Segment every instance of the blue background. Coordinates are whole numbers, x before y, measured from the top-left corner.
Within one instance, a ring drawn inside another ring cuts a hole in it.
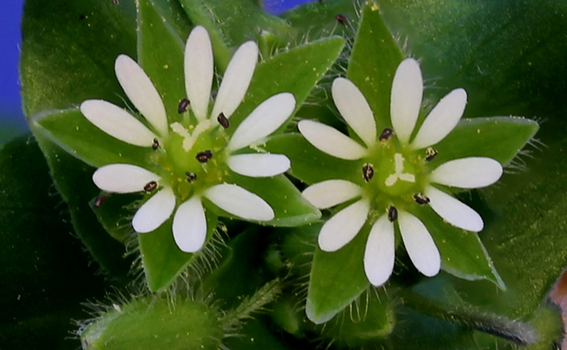
[[[0,11],[0,48],[2,48],[0,56],[0,143],[20,133],[25,132],[27,128],[21,108],[21,104],[19,91],[18,72],[19,47],[21,39],[20,26],[23,4],[24,0],[3,0],[2,7]],[[265,5],[269,12],[278,13],[284,11],[299,4],[308,2],[311,0],[265,0]]]

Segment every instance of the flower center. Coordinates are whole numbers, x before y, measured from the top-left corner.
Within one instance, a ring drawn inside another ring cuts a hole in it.
[[[372,180],[379,189],[380,190],[392,196],[399,196],[410,192],[415,188],[416,182],[415,169],[413,165],[408,161],[404,157],[401,153],[395,153],[392,158],[391,156],[382,157],[374,169],[374,175]]]

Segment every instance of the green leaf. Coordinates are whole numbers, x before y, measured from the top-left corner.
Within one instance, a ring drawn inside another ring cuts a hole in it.
[[[109,273],[116,278],[125,279],[130,263],[129,259],[123,259],[124,247],[110,236],[101,226],[89,206],[89,201],[99,193],[99,189],[92,183],[92,174],[94,169],[74,157],[36,130],[33,124],[31,126],[35,133],[37,141],[47,160],[53,180],[64,201],[68,204],[74,230],[95,260]]]
[[[172,218],[170,218],[157,229],[147,234],[139,234],[138,238],[142,262],[148,287],[153,292],[162,292],[174,282],[176,277],[191,264],[200,264],[199,259],[209,259],[209,253],[207,245],[200,251],[196,253],[185,253],[180,250],[173,239],[172,228]],[[217,223],[217,216],[206,210],[207,226],[207,238],[206,242],[209,242],[216,229]]]
[[[488,118],[462,119],[457,126],[450,134],[434,147],[439,153],[432,162],[440,164],[450,160],[474,156],[489,157],[497,160],[504,165],[508,165],[518,154],[526,144],[532,139],[540,126],[534,121],[527,119],[515,117],[491,117]]]
[[[90,0],[71,2],[64,0],[56,0],[47,2],[39,0],[30,0],[25,2],[22,24],[22,52],[20,64],[20,71],[24,112],[29,117],[45,110],[66,109],[90,98],[101,98],[120,105],[122,92],[114,76],[114,61],[119,54],[127,54],[134,57],[136,51],[135,28],[135,10],[133,1],[106,1]]]
[[[164,104],[170,123],[181,120],[178,111],[179,101],[186,97],[184,78],[184,43],[170,23],[155,8],[155,0],[137,0],[137,6],[139,27],[138,34],[138,62],[150,78],[160,95]]]
[[[46,349],[73,350],[80,346],[77,340],[68,340],[68,334],[76,328],[69,320],[88,317],[80,303],[93,298],[102,298],[108,286],[97,272],[98,266],[92,264],[81,243],[72,233],[73,229],[69,221],[68,208],[54,192],[53,185],[44,156],[31,136],[25,134],[0,147],[0,204],[0,225],[2,229],[0,244],[3,248],[0,257],[0,279],[2,283],[2,292],[0,296],[0,344],[7,349]]]
[[[404,57],[397,43],[383,21],[381,12],[375,3],[368,1],[363,10],[360,26],[349,62],[347,76],[360,90],[369,104],[374,114],[379,129],[391,126],[390,117],[390,100],[392,83],[395,71]]]
[[[286,22],[279,18],[268,14],[262,9],[257,1],[251,0],[233,0],[229,1],[219,0],[180,0],[181,4],[189,17],[194,24],[204,26],[208,31],[212,41],[215,53],[215,57],[218,67],[224,72],[230,59],[230,49],[238,46],[248,40],[254,40],[261,30],[274,33],[281,37],[289,30],[289,26]]]
[[[271,153],[285,154],[291,160],[291,168],[289,173],[293,176],[308,184],[311,184],[331,179],[343,179],[356,182],[360,180],[360,176],[354,174],[360,174],[360,168],[357,162],[350,161],[337,158],[320,151],[313,146],[300,134],[293,133],[274,136],[267,141],[265,148]]]
[[[447,223],[429,207],[421,207],[419,212],[413,212],[426,226],[432,236],[441,255],[442,263],[442,269],[460,278],[471,280],[485,279],[492,282],[502,289],[506,289],[505,285],[495,268],[487,252],[476,233],[459,229]]]
[[[363,255],[368,234],[370,229],[370,225],[365,225],[352,241],[336,252],[323,252],[318,246],[315,250],[308,290],[306,309],[306,314],[311,321],[317,324],[325,323],[346,307],[370,286],[363,268]],[[303,229],[319,232],[322,225],[313,225]]]
[[[77,108],[66,110],[59,110],[42,112],[30,118],[30,126],[36,136],[48,139],[62,149],[94,167],[100,167],[107,164],[118,163],[125,163],[137,165],[147,168],[151,163],[143,161],[150,158],[153,151],[151,148],[134,146],[119,140],[107,134],[88,121]]]
[[[263,225],[270,225],[282,227],[300,226],[317,221],[321,216],[320,211],[307,201],[290,181],[283,175],[276,176],[271,178],[253,178],[242,176],[236,174],[232,174],[226,179],[230,183],[234,183],[251,192],[256,194],[266,201],[274,210],[275,216],[274,220],[259,223]],[[237,219],[239,218],[218,208],[208,201],[207,202],[219,216],[227,217]]]
[[[331,37],[325,39],[306,44],[278,54],[258,64],[246,96],[240,106],[230,118],[231,124],[238,125],[243,120],[262,102],[273,95],[284,92],[292,93],[296,101],[296,111],[300,108],[316,84],[326,73],[336,60],[344,44],[344,39],[337,37]],[[279,129],[284,130],[285,125]]]

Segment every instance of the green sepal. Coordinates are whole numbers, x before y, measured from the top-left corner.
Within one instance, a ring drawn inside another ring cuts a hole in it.
[[[363,9],[360,25],[350,59],[346,77],[356,85],[365,97],[374,115],[378,128],[383,128],[391,126],[390,115],[390,98],[394,73],[404,57],[400,48],[385,24],[378,6],[374,2],[368,1]]]
[[[352,241],[336,252],[324,252],[319,247],[315,249],[309,283],[306,307],[307,317],[316,324],[325,323],[346,307],[370,286],[363,267],[363,259],[367,236],[370,229],[370,225],[365,225]],[[308,230],[320,231],[322,224],[308,226]]]
[[[267,202],[274,211],[276,217],[272,220],[258,223],[264,225],[287,227],[299,226],[311,223],[317,221],[321,216],[320,211],[307,201],[301,194],[289,179],[282,175],[266,178],[254,178],[242,176],[232,173],[226,178],[226,182],[235,184],[257,195]],[[204,198],[206,204],[220,216],[241,220],[243,220],[217,207],[212,203]]]
[[[454,130],[439,143],[432,147],[439,152],[432,162],[442,164],[447,161],[460,158],[471,157],[487,157],[495,159],[504,165],[509,164],[518,154],[526,144],[532,139],[539,128],[538,123],[528,119],[517,117],[490,117],[486,118],[462,119]]]
[[[331,37],[297,47],[273,56],[258,64],[244,100],[236,111],[230,118],[231,125],[238,125],[261,103],[270,97],[279,93],[288,92],[293,94],[296,102],[296,111],[301,107],[317,83],[329,70],[339,55],[344,45],[344,39],[337,37]],[[283,131],[290,120],[278,129]],[[233,133],[236,128],[231,127],[228,131]]]
[[[83,349],[102,350],[137,349],[141,350],[166,349],[178,350],[185,349],[198,349],[211,350],[218,349],[224,335],[222,325],[219,321],[220,315],[219,311],[203,303],[189,299],[176,298],[172,301],[167,298],[151,296],[143,298],[110,308],[86,328],[81,335]]]
[[[212,41],[217,65],[223,72],[226,68],[231,57],[230,50],[238,46],[246,41],[255,39],[260,30],[268,31],[276,34],[282,38],[289,29],[289,24],[277,17],[266,13],[261,7],[257,1],[251,0],[233,0],[229,1],[221,0],[180,0],[181,5],[186,12],[188,16],[195,25],[201,25],[207,29]]]
[[[66,110],[55,110],[42,112],[30,118],[30,126],[36,135],[40,134],[73,156],[94,167],[100,167],[107,164],[124,163],[147,167],[148,163],[144,160],[149,158],[153,150],[148,147],[140,147],[128,144],[109,135],[96,127],[85,118],[78,108],[74,108]]]
[[[139,193],[131,194],[114,194],[102,192],[97,196],[92,199],[89,203],[91,209],[104,229],[115,239],[124,244],[129,244],[134,233],[131,223],[131,219],[135,213],[133,209],[133,202],[142,200],[143,196]]]
[[[181,251],[174,241],[172,230],[172,217],[165,222],[157,229],[149,233],[139,234],[138,238],[141,257],[148,287],[153,292],[159,292],[163,291],[173,283],[178,275],[190,265],[198,262],[200,257],[206,258],[207,246],[217,227],[218,217],[210,211],[205,210],[207,221],[207,236],[205,245],[202,250],[196,253],[186,253]]]
[[[180,100],[186,97],[184,78],[184,42],[170,23],[157,11],[154,0],[137,0],[137,7],[139,28],[138,29],[138,43],[137,47],[138,55],[138,62],[150,79],[161,97],[170,123],[177,121],[176,116],[180,116],[177,110]]]
[[[442,266],[443,270],[457,277],[468,280],[476,280],[485,279],[497,285],[500,289],[505,290],[506,288],[483,244],[480,240],[477,233],[463,230],[455,227],[447,223],[428,206],[421,207],[417,210],[412,211],[425,225],[433,238],[441,256]]]
[[[345,160],[337,158],[320,151],[310,144],[301,134],[295,133],[288,133],[290,134],[277,135],[269,139],[264,148],[271,153],[284,154],[290,159],[291,165],[290,174],[305,183],[310,184],[332,179],[342,179],[357,182],[361,179],[361,171],[358,163],[354,161]]]

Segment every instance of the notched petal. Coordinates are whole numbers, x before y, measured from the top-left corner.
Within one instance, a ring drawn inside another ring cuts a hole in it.
[[[337,158],[349,160],[357,160],[367,155],[368,151],[363,147],[352,139],[333,128],[324,124],[310,120],[301,120],[298,125],[299,130],[304,137],[315,147],[321,151]]]
[[[139,233],[145,233],[152,232],[164,223],[171,215],[175,207],[175,196],[171,188],[167,187],[161,190],[154,195],[146,202],[141,206],[132,219],[132,225],[135,231]]]
[[[206,190],[203,195],[214,204],[223,210],[229,213],[247,220],[260,221],[268,221],[274,218],[274,212],[270,205],[257,195],[248,191],[241,187],[233,184],[228,184],[224,184],[216,185]]]
[[[185,49],[184,63],[185,85],[188,99],[191,103],[191,107],[197,119],[202,120],[207,118],[208,107],[209,103],[214,71],[214,62],[211,42],[207,30],[201,26],[197,26],[190,33]]]
[[[399,227],[403,242],[410,259],[416,268],[424,275],[430,277],[437,275],[440,269],[441,261],[439,252],[430,234],[424,224],[416,217],[404,211],[399,211],[398,216]]]
[[[97,187],[104,191],[115,193],[133,193],[143,191],[147,184],[153,182],[158,182],[162,179],[157,175],[143,168],[134,165],[126,164],[110,164],[98,168],[93,175],[93,181]]]
[[[378,286],[383,285],[389,278],[393,270],[395,259],[395,244],[394,227],[386,215],[382,215],[372,227],[367,242],[364,255],[364,266],[365,272],[371,284]]]
[[[393,81],[390,106],[391,110],[391,122],[399,140],[403,143],[408,143],[415,126],[421,108],[423,89],[423,81],[418,62],[414,59],[409,58],[401,62],[396,71]]]
[[[429,204],[436,213],[446,221],[452,225],[462,229],[474,232],[480,232],[483,228],[483,221],[480,215],[471,208],[450,195],[431,186],[426,189],[425,194],[430,200]]]
[[[254,153],[252,154],[246,154],[234,155],[227,158],[227,164],[232,171],[241,175],[252,177],[269,177],[278,175],[284,173],[289,169],[291,164],[289,159],[285,155],[277,154],[262,154]]]
[[[174,216],[172,228],[173,232],[173,236],[176,243],[180,250],[189,253],[193,253],[199,251],[203,246],[206,240],[207,230],[207,223],[205,214],[200,197],[198,196],[194,196],[187,201],[181,204],[177,210]]]
[[[468,157],[449,161],[436,168],[431,174],[430,181],[449,186],[468,189],[485,187],[490,185],[499,180],[503,172],[503,168],[499,162],[493,159],[484,157]]]
[[[362,192],[362,188],[359,186],[349,181],[337,179],[320,182],[312,185],[306,188],[301,194],[314,206],[319,209],[326,209],[355,198],[361,196]]]
[[[320,247],[323,251],[330,252],[338,250],[347,244],[353,239],[363,226],[366,220],[370,207],[368,200],[362,199],[352,204],[338,212],[327,221],[322,227],[318,237],[318,242]]]

